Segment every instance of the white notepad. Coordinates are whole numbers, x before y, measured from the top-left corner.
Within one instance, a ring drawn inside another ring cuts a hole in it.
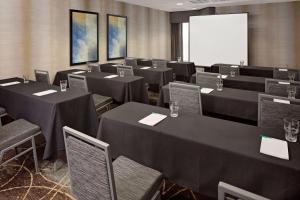
[[[114,65],[111,66],[116,67],[120,66],[121,65],[114,64]]]
[[[142,69],[150,69],[152,67],[141,67],[143,68],[139,68]]]
[[[177,61],[171,61],[168,63],[177,63]]]
[[[222,80],[223,79],[225,79],[229,76],[227,75],[221,75]],[[220,76],[217,77],[220,78]]]
[[[2,84],[0,84],[0,86],[7,87],[5,86],[10,86],[18,84],[20,84],[20,82],[16,81],[12,82],[10,82]]]
[[[278,84],[285,85],[290,85],[290,83],[288,82],[278,82]]]
[[[210,88],[201,88],[201,93],[206,94],[212,93],[211,92],[215,89]]]
[[[266,137],[262,137],[261,141],[260,152],[261,153],[279,158],[287,160],[289,160],[288,143],[285,141],[273,138]]]
[[[232,68],[238,68],[238,66],[234,65],[232,66],[230,67]]]
[[[288,100],[277,99],[273,99],[273,102],[278,103],[286,104],[290,104],[290,101]]]
[[[139,121],[139,123],[144,124],[150,126],[154,126],[166,118],[168,117],[165,115],[160,114],[156,113],[153,113],[144,118]]]
[[[285,69],[282,68],[277,70],[281,71],[288,71],[288,69],[286,69]]]
[[[108,75],[110,76],[106,76],[103,78],[110,79],[118,77],[118,75]]]
[[[86,71],[78,71],[76,72],[71,73],[73,74],[79,74],[86,73]]]
[[[35,93],[32,95],[39,96],[44,96],[50,94],[58,92],[55,90],[45,90],[47,91],[37,92],[39,93]]]

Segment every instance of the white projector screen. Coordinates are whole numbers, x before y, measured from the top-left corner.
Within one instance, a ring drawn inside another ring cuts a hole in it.
[[[190,16],[190,42],[189,47],[190,61],[198,65],[210,66],[217,63],[234,64],[240,64],[240,61],[244,61],[246,66],[248,63],[248,13],[243,13],[241,14],[211,15],[205,16]]]

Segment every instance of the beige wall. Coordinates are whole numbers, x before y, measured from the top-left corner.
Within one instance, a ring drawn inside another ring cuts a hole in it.
[[[0,0],[0,78],[4,78],[14,76],[20,76],[27,74],[33,77],[33,69],[44,69],[50,72],[52,79],[56,71],[68,69],[70,65],[69,34],[69,9],[74,9],[98,12],[100,14],[99,25],[100,30],[99,45],[100,63],[106,62],[106,13],[115,14],[128,16],[128,56],[138,57],[170,59],[171,54],[170,39],[170,30],[169,13],[142,7],[118,2],[111,0]]]
[[[248,12],[249,14],[249,60],[251,65],[273,66],[286,65],[292,68],[300,68],[300,2],[291,2],[287,3],[265,4],[258,5],[238,6],[217,8],[217,14]]]

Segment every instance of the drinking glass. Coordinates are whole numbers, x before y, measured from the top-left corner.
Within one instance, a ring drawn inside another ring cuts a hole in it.
[[[88,66],[88,73],[92,72],[92,67],[90,63]]]
[[[60,86],[61,92],[66,92],[67,90],[67,80],[61,80],[60,82]]]
[[[170,101],[170,116],[176,118],[174,117],[178,117],[179,113],[179,106],[177,102],[176,101],[172,101],[171,103]]]
[[[242,60],[240,62],[240,66],[243,67],[245,62],[246,61]]]
[[[153,66],[153,68],[157,68],[157,63],[154,63]]]
[[[177,57],[177,62],[181,62],[181,57]]]
[[[233,68],[230,72],[230,76],[233,77],[237,76],[236,75],[235,69],[234,71]]]
[[[218,78],[216,83],[217,87],[217,91],[222,91],[223,89],[223,81],[221,77],[219,78]]]
[[[290,82],[294,82],[295,78],[295,73],[293,72],[288,72],[288,77]]]
[[[300,124],[298,120],[288,118],[284,118],[284,123],[285,137],[287,141],[292,142],[297,142],[297,138],[299,131],[299,124]]]
[[[120,72],[119,70],[119,76],[121,77],[125,77],[125,71],[121,70]]]
[[[295,99],[296,95],[296,86],[290,85],[289,85],[287,90],[288,94],[288,98],[293,99]]]
[[[25,84],[29,83],[29,76],[27,75],[23,75],[23,80]]]

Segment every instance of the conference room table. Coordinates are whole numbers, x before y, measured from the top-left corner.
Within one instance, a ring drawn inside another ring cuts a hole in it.
[[[173,71],[176,75],[176,80],[178,81],[182,81],[189,82],[190,79],[192,75],[196,72],[194,63],[192,62],[183,62],[171,61],[167,63],[167,67],[173,69]]]
[[[144,78],[139,76],[135,76],[117,77],[109,79],[105,77],[115,74],[103,72],[86,72],[79,75],[86,76],[88,87],[90,92],[101,95],[112,97],[116,102],[121,103],[133,101],[144,103],[148,103],[149,102]],[[61,80],[68,80],[68,74],[72,74],[84,70],[77,69],[68,70],[57,72],[55,79],[53,83],[55,85],[59,85]]]
[[[240,75],[251,76],[261,77],[268,78],[273,78],[273,68],[271,67],[253,66],[239,66],[240,74]],[[219,73],[219,66],[231,66],[234,64],[215,64],[211,66],[211,72],[215,73]]]
[[[241,89],[246,90],[262,92],[265,92],[265,79],[264,77],[248,76],[241,75],[233,77],[232,78],[229,74],[227,77],[228,78],[223,78],[223,86],[229,88]],[[193,74],[191,78],[191,83],[196,83],[196,74]]]
[[[69,89],[65,92],[61,92],[59,87],[42,83],[30,81],[31,82],[25,84],[21,78],[11,78],[9,79],[0,80],[0,84],[13,82],[17,81],[19,84],[7,86],[0,86],[0,106],[4,106],[9,115],[15,119],[23,118],[39,126],[40,127],[45,138],[46,143],[43,158],[47,159],[55,157],[59,151],[64,150],[64,139],[62,130],[63,126],[68,126],[91,135],[91,136],[96,137],[98,126],[98,122],[97,115],[91,94],[77,89]],[[36,96],[32,94],[47,90],[56,90],[57,92],[43,96]]]
[[[272,137],[280,139],[284,139],[284,130],[263,129],[258,127],[194,114],[182,113],[176,118],[169,117],[170,110],[164,108],[138,103],[130,102],[103,114],[99,127],[97,138],[102,140],[110,145],[113,159],[122,155],[142,164],[162,172],[165,177],[204,195],[217,199],[218,187],[218,182],[222,181],[230,184],[272,199],[300,199],[300,145],[297,143],[288,143],[289,149],[290,160],[285,160],[273,157],[260,153],[261,134],[265,137]],[[148,126],[137,122],[152,113],[157,113],[169,116],[155,126]]]
[[[167,68],[163,67],[163,68],[158,67],[156,68],[148,66],[135,66],[133,67],[134,73],[134,75],[144,77],[146,83],[150,84],[154,84],[159,86],[160,87],[167,84],[172,81],[173,81],[173,73],[172,69]],[[102,72],[117,73],[117,68],[118,64],[109,64],[107,63],[100,66]]]
[[[215,90],[208,94],[201,94],[201,98],[203,113],[210,115],[211,114],[222,116],[232,117],[234,119],[239,119],[246,120],[252,122],[257,123],[258,117],[258,96],[259,92],[229,88],[223,88],[223,91],[219,91]],[[169,104],[170,99],[169,90],[169,84],[164,86],[163,86],[160,92],[158,103],[158,106],[165,107]]]

